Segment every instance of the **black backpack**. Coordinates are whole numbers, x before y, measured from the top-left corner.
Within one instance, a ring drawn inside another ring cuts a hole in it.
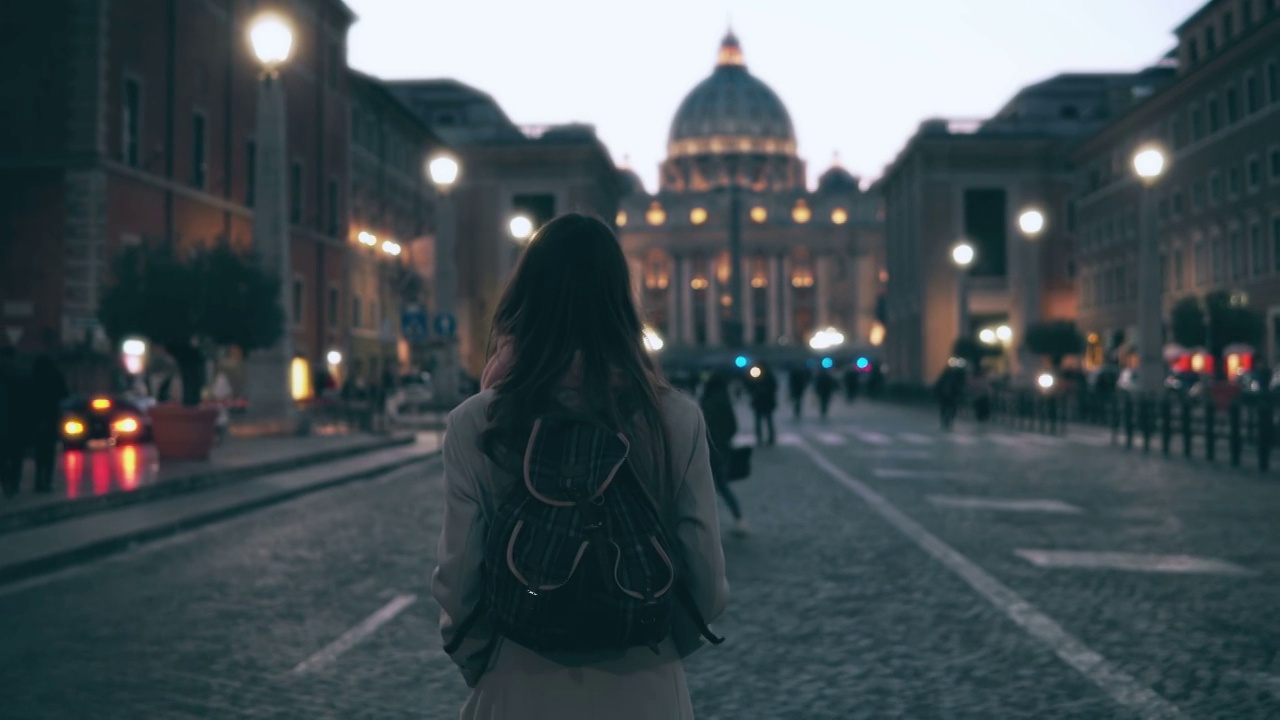
[[[444,650],[454,653],[480,614],[488,613],[499,635],[539,653],[618,651],[645,645],[657,652],[657,645],[670,635],[677,602],[685,608],[704,637],[714,644],[724,641],[710,632],[682,579],[682,563],[656,505],[627,460],[630,447],[627,437],[604,426],[568,417],[547,416],[536,420],[523,458],[522,482],[516,482],[499,505],[487,536],[483,567],[484,581],[480,602]]]

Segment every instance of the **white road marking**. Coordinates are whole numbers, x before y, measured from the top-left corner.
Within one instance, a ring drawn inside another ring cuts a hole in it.
[[[989,440],[1000,445],[1013,448],[1024,448],[1029,447],[1022,437],[1002,434],[991,434],[987,436]]]
[[[756,446],[756,435],[749,433],[737,433],[732,439],[732,443],[735,447]]]
[[[916,433],[901,433],[900,436],[903,440],[913,444],[926,445],[934,444],[935,440],[931,437]]]
[[[1021,549],[1014,551],[1016,555],[1039,567],[1077,568],[1088,569],[1110,569],[1137,572],[1191,574],[1253,575],[1257,574],[1240,566],[1223,560],[1183,555],[1169,555],[1117,552],[1059,551],[1031,550]]]
[[[782,432],[777,435],[777,444],[784,446],[799,446],[803,445],[802,439],[796,433]]]
[[[1112,441],[1109,435],[1105,436],[1090,434],[1069,434],[1067,437],[1068,441],[1093,447],[1106,447],[1112,445]]]
[[[931,459],[935,457],[934,452],[930,450],[918,449],[898,449],[886,448],[884,449],[869,449],[862,452],[863,455],[880,459],[911,459],[916,460]]]
[[[978,438],[972,435],[960,434],[950,434],[944,437],[949,441],[956,444],[969,446],[978,443]]]
[[[891,443],[891,439],[887,436],[883,434],[871,431],[867,431],[855,429],[851,431],[861,442],[878,445],[887,445]]]
[[[936,506],[980,510],[993,510],[1017,512],[1035,512],[1065,514],[1080,514],[1084,511],[1078,507],[1058,500],[1048,499],[1011,499],[976,497],[966,497],[931,495],[927,499]]]
[[[847,439],[842,435],[836,433],[826,432],[818,432],[815,437],[823,444],[830,446],[841,446],[847,444]]]
[[[1022,436],[1023,440],[1039,446],[1046,447],[1057,448],[1062,446],[1063,442],[1061,438],[1054,436],[1049,436],[1032,434]]]
[[[1045,644],[1062,660],[1098,686],[1119,704],[1132,710],[1146,720],[1169,720],[1186,718],[1177,707],[1068,633],[1051,618],[1029,603],[973,562],[907,516],[867,485],[846,473],[811,446],[801,445],[803,449],[820,468],[859,497],[891,525],[960,578],[1032,637]]]
[[[872,473],[877,477],[884,479],[917,479],[950,480],[981,481],[985,479],[981,476],[973,473],[907,469],[897,468],[875,468]]]
[[[377,629],[391,620],[417,600],[416,595],[399,595],[359,624],[344,633],[333,642],[293,668],[295,674],[307,673],[333,661],[340,655],[374,633]]]

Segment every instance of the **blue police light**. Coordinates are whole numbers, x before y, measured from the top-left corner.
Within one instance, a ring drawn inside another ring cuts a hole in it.
[[[834,362],[832,358],[828,357],[822,360],[822,367],[825,369],[830,369],[834,366]]]
[[[739,355],[735,360],[735,365],[739,368],[744,368],[748,366],[749,361],[747,357],[743,355]]]
[[[865,370],[870,365],[869,360],[865,357],[860,357],[856,362],[856,367],[860,370]]]

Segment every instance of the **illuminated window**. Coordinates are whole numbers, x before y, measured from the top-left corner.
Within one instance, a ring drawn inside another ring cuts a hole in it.
[[[841,208],[835,208],[831,214],[831,220],[833,224],[842,225],[846,223],[848,219],[847,211]]]
[[[707,288],[710,285],[705,277],[694,277],[690,282],[691,289],[696,290],[702,290]]]
[[[750,284],[752,288],[764,288],[768,286],[767,267],[764,258],[754,258],[751,263],[751,280]]]
[[[693,225],[700,225],[706,221],[708,217],[707,211],[704,208],[698,207],[691,210],[690,215],[690,220]]]
[[[814,286],[814,278],[811,272],[804,270],[798,270],[793,273],[792,283],[793,287],[800,288],[809,288]]]
[[[728,282],[730,278],[730,272],[731,266],[729,253],[727,251],[721,253],[714,261],[714,269],[715,275],[720,283],[724,284]]]
[[[799,199],[792,211],[792,217],[794,221],[799,224],[807,223],[812,218],[812,212],[803,199]]]
[[[728,294],[723,294],[720,299],[720,303],[723,307],[727,307],[731,306],[732,302],[732,297]]]
[[[670,284],[670,264],[667,256],[661,249],[652,249],[648,255],[644,271],[644,284],[648,290],[665,290]]]
[[[654,201],[650,206],[646,214],[646,219],[650,225],[656,226],[664,223],[666,219],[666,213],[658,202]]]
[[[757,223],[764,223],[768,217],[768,212],[763,206],[756,206],[751,209],[750,216],[753,221]]]
[[[622,227],[626,225],[628,220],[627,212],[623,211],[619,211],[616,216],[616,226]]]

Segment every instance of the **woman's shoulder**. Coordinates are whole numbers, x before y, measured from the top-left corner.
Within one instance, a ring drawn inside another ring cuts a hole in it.
[[[478,434],[484,430],[488,423],[487,415],[489,406],[493,401],[495,394],[494,390],[489,389],[472,396],[464,401],[448,414],[447,427],[454,432]]]
[[[659,399],[661,412],[669,434],[675,437],[696,433],[699,425],[703,422],[701,409],[698,402],[691,396],[681,391],[674,389],[668,389],[661,392]]]

